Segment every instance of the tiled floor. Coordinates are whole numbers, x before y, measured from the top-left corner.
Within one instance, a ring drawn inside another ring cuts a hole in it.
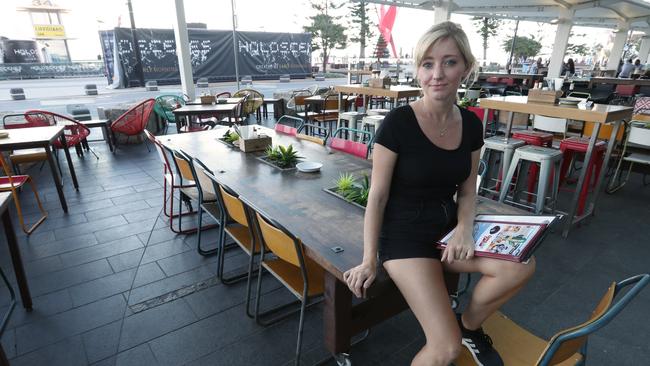
[[[162,211],[161,170],[157,154],[141,145],[123,147],[113,156],[102,143],[92,143],[100,156],[99,160],[88,154],[83,158],[73,158],[81,189],[75,191],[65,170],[65,191],[70,209],[67,215],[61,210],[48,167],[33,166],[28,172],[35,177],[49,213],[48,220],[30,237],[18,234],[34,301],[34,310],[28,314],[18,303],[1,342],[13,365],[271,365],[291,364],[295,342],[297,316],[264,329],[245,316],[243,305],[245,282],[227,287],[214,280],[216,265],[214,257],[203,258],[196,251],[195,236],[176,235],[169,230]],[[528,286],[502,309],[506,314],[543,337],[550,337],[556,330],[584,321],[609,283],[650,269],[647,218],[650,213],[650,188],[641,187],[639,176],[635,175],[633,181],[615,195],[601,195],[599,214],[588,223],[575,229],[567,241],[554,232],[538,252],[538,272]],[[589,365],[646,365],[650,352],[646,342],[650,329],[647,312],[650,307],[650,290],[646,290],[610,325],[590,338]],[[373,329],[368,338],[353,348],[352,357],[355,365],[407,365],[423,343],[423,336],[412,314],[406,312]],[[322,344],[321,309],[317,306],[308,312],[304,338],[304,364],[309,364],[327,356]],[[287,291],[267,276],[268,302],[278,302],[291,298]],[[240,250],[227,251],[230,268],[246,265],[246,258]],[[5,244],[0,242],[0,266],[14,279]],[[22,194],[24,206],[34,215],[33,203],[27,191]],[[216,230],[205,234],[206,242],[216,242]],[[7,293],[2,289],[0,303],[6,309]]]

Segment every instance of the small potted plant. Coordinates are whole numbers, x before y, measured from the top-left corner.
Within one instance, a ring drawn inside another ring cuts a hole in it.
[[[240,136],[236,133],[234,131],[228,130],[227,130],[224,135],[220,138],[218,138],[218,140],[233,148],[236,147],[235,142],[239,141]]]
[[[295,169],[296,164],[303,158],[298,155],[298,151],[294,149],[292,145],[286,147],[281,145],[275,146],[269,146],[265,151],[263,156],[258,159],[277,168],[283,170],[288,170]]]
[[[339,177],[335,182],[335,187],[325,189],[326,192],[338,197],[360,208],[365,209],[367,202],[370,186],[369,176],[365,173],[360,183],[351,173],[341,173]]]

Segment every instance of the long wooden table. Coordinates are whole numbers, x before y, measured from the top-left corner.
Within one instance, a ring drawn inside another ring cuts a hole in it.
[[[594,86],[598,84],[623,85],[650,86],[650,79],[633,79],[623,78],[601,77],[592,77],[589,82],[589,87],[590,89]]]
[[[352,336],[406,309],[407,305],[398,290],[389,278],[378,279],[368,292],[366,300],[353,306],[351,293],[344,282],[343,273],[361,262],[363,253],[363,210],[323,191],[323,189],[335,186],[335,181],[341,173],[348,172],[358,176],[370,173],[371,162],[345,153],[333,152],[321,145],[284,135],[276,135],[272,130],[257,126],[273,139],[273,144],[291,145],[307,160],[324,163],[319,173],[303,173],[296,171],[281,171],[255,159],[262,153],[243,153],[216,140],[226,131],[223,125],[214,130],[162,137],[160,142],[173,149],[179,149],[200,160],[212,170],[219,181],[231,188],[257,208],[276,220],[304,242],[306,254],[325,269],[324,340],[326,348],[334,355],[349,353]],[[481,198],[477,207],[480,213],[519,214],[521,210]],[[333,247],[343,247],[343,252],[334,252]]]
[[[61,178],[57,170],[52,148],[52,143],[57,139],[61,141],[74,187],[78,190],[78,184],[74,168],[64,135],[64,126],[62,125],[42,127],[21,128],[5,130],[9,133],[9,138],[0,139],[0,151],[6,151],[35,148],[44,148],[46,152],[49,166],[54,180],[60,202],[64,212],[68,212],[67,204],[63,190]]]
[[[569,217],[566,221],[563,231],[563,237],[567,237],[572,225],[594,214],[597,200],[602,183],[604,181],[608,163],[621,122],[630,120],[634,111],[632,107],[612,105],[594,104],[589,108],[582,104],[577,106],[567,105],[559,105],[547,103],[527,103],[527,96],[509,96],[505,97],[496,97],[479,99],[481,108],[510,112],[504,139],[508,139],[511,131],[512,123],[515,112],[589,122],[595,122],[584,161],[590,161],[597,138],[602,124],[614,123],[601,171],[590,204],[583,214],[576,216],[581,188],[585,182],[587,169],[582,169],[578,181],[575,192],[572,198],[569,210]],[[488,111],[485,112],[483,121],[484,133],[487,126]]]
[[[511,78],[515,80],[522,80],[522,83],[526,84],[532,86],[534,81],[543,79],[543,74],[518,74],[514,73],[510,74],[506,73],[499,73],[481,72],[478,77],[478,81],[486,81],[490,77],[507,78]]]
[[[180,133],[182,125],[180,121],[182,117],[187,118],[187,124],[189,125],[191,116],[210,115],[228,115],[229,119],[235,117],[235,112],[239,104],[221,103],[223,104],[210,104],[186,105],[180,108],[178,108],[172,111],[176,118],[177,129]]]

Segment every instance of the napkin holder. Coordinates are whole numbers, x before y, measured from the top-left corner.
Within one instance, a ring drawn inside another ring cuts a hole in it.
[[[272,138],[264,134],[260,134],[256,126],[242,126],[238,128],[240,134],[239,145],[240,151],[247,152],[262,151],[266,149],[267,147],[272,145]]]
[[[555,104],[560,96],[564,93],[558,89],[558,91],[537,89],[529,89],[527,102],[542,103]]]
[[[200,96],[201,104],[212,104],[216,101],[215,96],[209,95],[205,95],[207,96]]]

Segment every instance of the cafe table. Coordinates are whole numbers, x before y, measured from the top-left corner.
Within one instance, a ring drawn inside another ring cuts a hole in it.
[[[62,182],[56,167],[55,159],[53,155],[52,144],[57,138],[61,141],[74,187],[78,191],[78,184],[76,175],[67,144],[64,135],[64,130],[65,126],[60,125],[54,126],[21,128],[6,130],[9,135],[7,138],[0,139],[0,151],[7,151],[36,148],[44,148],[46,152],[49,166],[54,180],[60,202],[64,212],[68,212],[67,204],[62,186]]]
[[[504,139],[508,139],[510,135],[514,113],[521,113],[590,122],[595,122],[584,161],[590,161],[601,126],[608,123],[614,124],[608,143],[603,165],[594,190],[590,204],[583,214],[579,216],[576,215],[579,201],[580,191],[586,179],[587,169],[581,169],[579,179],[569,207],[568,216],[562,234],[566,238],[573,224],[576,224],[594,214],[599,193],[607,171],[607,167],[616,139],[617,134],[622,122],[630,120],[633,113],[632,107],[614,105],[596,104],[589,106],[583,103],[576,105],[562,105],[547,103],[535,103],[527,101],[527,96],[508,96],[500,97],[483,98],[479,100],[481,108],[488,110],[484,115],[483,122],[484,134],[487,126],[488,111],[492,109],[509,113],[505,135]]]
[[[231,97],[229,98],[215,98],[215,100],[225,100],[225,104],[237,104],[243,101],[244,98],[240,97]],[[196,98],[195,100],[187,102],[186,105],[201,105],[204,103],[202,103],[200,98]]]
[[[321,170],[315,173],[304,173],[294,170],[279,170],[256,159],[263,153],[244,153],[219,141],[227,129],[221,125],[212,130],[180,135],[167,135],[160,138],[160,142],[169,148],[181,150],[189,155],[202,161],[213,172],[218,181],[230,187],[248,202],[286,228],[304,243],[305,253],[325,270],[324,287],[324,341],[326,349],[340,360],[349,353],[353,336],[406,309],[406,303],[392,281],[385,275],[381,276],[367,292],[364,300],[353,304],[352,295],[343,279],[343,273],[361,262],[363,253],[363,226],[364,210],[326,192],[326,188],[334,187],[336,179],[343,173],[350,173],[358,177],[370,174],[371,162],[345,153],[335,152],[319,144],[285,135],[276,134],[271,129],[255,126],[262,132],[272,137],[274,145],[292,145],[305,160],[323,163]],[[479,197],[477,211],[481,213],[521,213],[521,210]],[[457,275],[451,275],[446,278],[449,288],[457,289]]]
[[[599,84],[607,84],[616,86],[619,85],[629,85],[646,86],[650,86],[650,79],[637,79],[623,78],[601,77],[592,77],[589,81],[589,89],[590,89]]]
[[[221,103],[223,104],[210,104],[188,105],[183,106],[172,111],[176,118],[177,130],[181,132],[181,119],[186,118],[189,125],[189,120],[192,116],[207,115],[228,115],[229,119],[236,117],[235,114],[237,108],[240,104]]]

